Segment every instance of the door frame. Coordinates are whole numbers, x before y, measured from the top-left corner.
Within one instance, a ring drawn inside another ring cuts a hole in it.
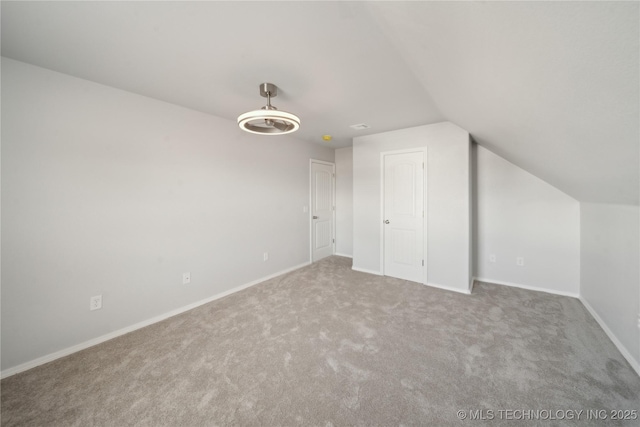
[[[309,202],[308,209],[309,237],[309,263],[313,263],[313,221],[312,217],[313,197],[313,172],[312,167],[313,163],[321,164],[325,165],[332,166],[332,208],[333,206],[332,215],[332,220],[333,224],[332,231],[332,255],[335,254],[336,220],[336,179],[335,175],[336,171],[336,166],[334,162],[329,162],[311,158],[309,162]]]
[[[428,179],[427,175],[428,169],[428,156],[427,147],[416,147],[406,149],[385,151],[380,153],[380,217],[379,222],[380,244],[380,270],[383,276],[385,276],[384,252],[385,246],[384,220],[385,192],[385,155],[391,155],[398,154],[415,153],[419,152],[423,154],[424,169],[423,176],[423,207],[424,211],[423,224],[423,254],[424,264],[422,274],[422,283],[427,285],[428,259],[428,193],[427,189]]]

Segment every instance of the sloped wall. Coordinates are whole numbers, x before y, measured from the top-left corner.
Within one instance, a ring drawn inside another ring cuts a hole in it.
[[[480,280],[540,290],[577,297],[580,289],[580,206],[578,201],[545,182],[480,146],[474,144],[476,162],[475,167],[475,229],[476,233],[475,250],[475,276]],[[522,258],[524,266],[517,265],[517,258]]]

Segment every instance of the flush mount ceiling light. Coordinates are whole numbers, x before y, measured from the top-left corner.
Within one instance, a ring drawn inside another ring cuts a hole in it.
[[[259,86],[261,96],[267,98],[267,105],[258,110],[251,111],[243,114],[238,117],[238,124],[241,129],[251,133],[263,135],[281,135],[294,132],[299,129],[300,124],[300,120],[296,115],[286,112],[277,110],[277,108],[271,105],[271,98],[277,96],[277,86],[270,83],[264,83]]]

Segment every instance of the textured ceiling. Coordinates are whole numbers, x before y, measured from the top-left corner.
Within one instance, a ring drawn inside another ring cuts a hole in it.
[[[349,146],[354,136],[449,120],[468,130],[477,142],[581,201],[638,204],[640,190],[639,9],[637,2],[509,2],[2,2],[2,55],[14,59],[233,120],[241,113],[265,105],[257,90],[261,82],[274,82],[282,90],[272,104],[301,116],[302,126],[296,137],[319,143],[323,134],[333,135],[332,147]],[[370,130],[356,132],[348,126],[359,123],[370,124]]]

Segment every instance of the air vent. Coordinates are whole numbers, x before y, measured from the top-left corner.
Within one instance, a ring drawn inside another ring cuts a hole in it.
[[[371,126],[367,124],[363,123],[358,124],[350,125],[350,127],[356,130],[363,130],[371,128]]]

